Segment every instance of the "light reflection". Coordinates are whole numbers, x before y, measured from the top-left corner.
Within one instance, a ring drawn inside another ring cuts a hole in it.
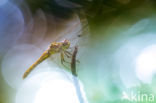
[[[8,1],[5,5],[1,6],[0,7],[0,44],[3,44],[0,49],[0,53],[5,53],[9,48],[10,50],[10,47],[14,46],[17,41],[21,36],[23,32],[24,28],[24,24],[25,24],[23,16],[21,11],[16,5],[9,2]]]
[[[143,50],[142,51],[139,55],[136,60],[136,72],[139,79],[146,83],[150,83],[152,79],[153,74],[156,72],[156,45],[151,45],[147,47]]]
[[[8,0],[0,0],[0,6],[1,6],[8,2]]]
[[[25,71],[40,55],[40,54],[42,51],[38,48],[33,45],[27,44],[23,44],[21,45],[17,45],[10,49],[10,51],[6,53],[6,54],[3,59],[1,67],[2,73],[3,78],[4,78],[9,85],[13,88],[15,88],[19,87],[22,82],[23,82],[22,77],[22,76]]]
[[[74,87],[70,82],[63,80],[55,80],[51,81],[47,81],[47,83],[43,84],[43,85],[39,90],[36,95],[35,100],[35,102],[33,103],[65,103],[63,102],[68,103],[79,103],[79,101],[76,95],[76,92]]]
[[[119,68],[120,72],[120,77],[124,85],[128,88],[135,87],[140,85],[140,81],[145,83],[149,83],[152,78],[153,73],[152,73],[155,68],[155,63],[154,65],[156,59],[153,58],[156,57],[154,53],[156,50],[152,48],[154,47],[155,49],[156,40],[155,42],[156,35],[153,33],[146,33],[136,36],[132,37],[134,38],[129,38],[125,43],[123,46],[122,45],[115,54],[115,57],[117,68]],[[148,47],[148,51],[147,49]],[[153,51],[150,51],[151,50]]]
[[[21,87],[18,90],[16,97],[16,102],[14,103],[79,103],[78,96],[77,96],[75,87],[73,84],[72,79],[72,75],[64,71],[63,73],[63,70],[59,71],[61,69],[57,67],[53,67],[53,70],[51,71],[39,73],[25,80]],[[82,95],[85,100],[85,102],[83,103],[88,103],[86,99],[84,91],[82,89],[82,84],[81,87]]]

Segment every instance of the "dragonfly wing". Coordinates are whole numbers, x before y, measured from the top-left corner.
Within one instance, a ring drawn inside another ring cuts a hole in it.
[[[81,15],[79,15],[75,14],[73,19],[69,22],[68,23],[68,24],[64,30],[57,36],[57,40],[59,41],[63,41],[64,39],[68,39],[71,43],[71,47],[73,47],[77,45],[83,46],[84,43],[85,45],[88,40],[89,36],[89,29],[87,19],[85,17],[81,17]]]
[[[68,19],[69,20],[64,20],[62,19],[49,16],[48,19],[48,30],[46,36],[43,41],[41,45],[42,45],[42,47],[46,47],[53,42],[60,42],[65,40],[66,39],[70,41],[71,43],[71,47],[84,43],[84,41],[86,42],[88,37],[89,37],[89,29],[87,20],[83,13],[79,14],[73,14],[72,18]],[[85,38],[85,41],[84,39],[82,38]],[[45,51],[46,48],[44,48]],[[83,42],[81,42],[82,40]]]
[[[45,41],[47,45],[50,45],[51,42],[60,42],[65,40],[65,39],[69,40],[71,45],[70,46],[72,49],[67,50],[72,53],[74,49],[75,46],[78,46],[79,52],[78,51],[78,56],[82,54],[80,53],[83,53],[88,42],[89,38],[89,29],[87,19],[80,15],[76,14],[71,19],[66,21],[66,22],[62,20],[59,20],[58,19],[58,24],[57,23],[57,21],[54,22],[57,24],[53,24],[56,25],[60,25],[61,26],[56,26],[56,28],[54,26],[50,28],[52,29],[56,29],[56,31],[55,33],[51,32],[51,33],[49,31],[49,35],[50,33],[51,35],[51,37],[48,37],[47,41]],[[61,65],[60,58],[58,58],[60,54],[54,54],[56,55],[51,55],[51,59],[53,59],[49,61],[51,61]],[[61,22],[62,21],[62,24]],[[63,29],[60,29],[61,28]],[[50,40],[50,43],[49,42]]]

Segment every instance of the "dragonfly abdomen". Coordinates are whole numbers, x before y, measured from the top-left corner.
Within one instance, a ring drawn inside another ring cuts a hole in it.
[[[28,70],[24,73],[23,78],[23,79],[27,77],[30,72],[39,64],[49,57],[51,55],[47,52],[49,51],[45,51],[36,62],[29,67],[29,69],[26,69]]]
[[[39,64],[49,57],[49,56],[54,54],[59,53],[66,51],[69,47],[70,46],[70,42],[67,40],[62,41],[64,42],[53,42],[50,46],[48,50],[46,50],[36,62],[30,66],[31,67],[27,69],[23,76],[23,79],[27,77],[30,72]]]

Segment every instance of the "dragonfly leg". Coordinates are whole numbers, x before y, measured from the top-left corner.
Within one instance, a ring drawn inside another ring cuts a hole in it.
[[[64,51],[64,53],[68,58],[72,58],[72,55],[68,54],[67,51]]]
[[[69,51],[65,51],[64,53],[68,58],[72,58],[72,57],[73,53],[72,55]],[[76,62],[80,63],[79,59],[78,61],[77,59]]]
[[[63,52],[62,54],[61,52],[61,64],[65,65],[63,64],[64,62],[68,63],[70,62],[65,61],[64,56]]]
[[[72,56],[72,55],[69,51],[65,51],[68,55]]]
[[[64,56],[62,52],[61,54],[61,63],[63,66],[63,62],[66,60],[64,60]]]

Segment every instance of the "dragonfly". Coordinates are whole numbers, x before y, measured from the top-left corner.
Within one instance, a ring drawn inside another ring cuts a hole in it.
[[[86,25],[88,24],[86,20],[85,18],[84,20],[79,22],[73,26],[68,30],[67,31],[67,32],[63,34],[65,35],[60,35],[62,34],[58,35],[62,37],[58,37],[62,39],[63,38],[69,38],[67,39],[62,40],[64,41],[58,42],[52,42],[47,50],[45,50],[41,56],[37,59],[35,63],[34,63],[27,69],[23,75],[23,79],[24,79],[30,74],[32,70],[41,63],[52,55],[59,53],[60,53],[61,60],[61,64],[64,64],[62,63],[66,62],[64,56],[69,57],[67,58],[72,58],[72,53],[69,52],[68,49],[73,46],[76,45],[77,42],[80,42],[79,39],[74,40],[74,42],[70,42],[69,39],[70,37],[74,37],[76,36],[77,38],[81,38],[81,37],[83,33],[81,32],[80,31],[85,28],[88,29]],[[79,28],[80,26],[81,25],[81,29],[78,30],[78,32],[73,33],[69,33],[74,31],[71,31],[75,29],[73,28]],[[82,24],[80,24],[81,22]],[[84,33],[84,30],[83,31]]]

